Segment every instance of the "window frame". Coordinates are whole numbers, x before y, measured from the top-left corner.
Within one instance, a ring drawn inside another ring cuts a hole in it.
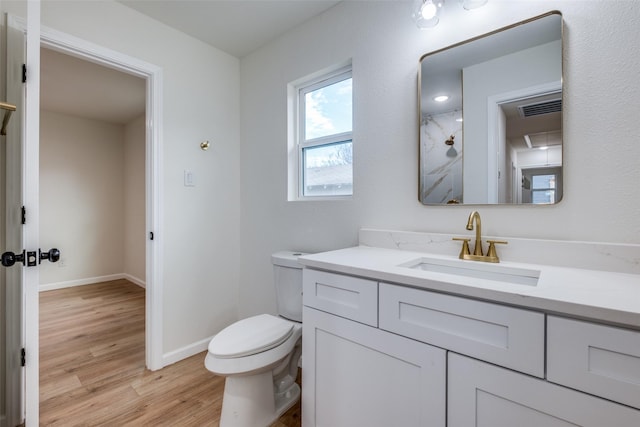
[[[351,165],[352,183],[352,189],[350,194],[338,195],[305,195],[306,175],[306,170],[304,150],[306,149],[347,143],[351,143],[352,155],[353,159],[353,115],[352,116],[351,131],[338,133],[314,138],[306,139],[306,94],[310,93],[315,91],[349,79],[353,80],[352,65],[350,64],[327,72],[323,72],[311,78],[300,81],[291,85],[295,99],[293,103],[295,111],[293,115],[295,131],[294,141],[290,146],[290,164],[291,162],[291,151],[295,151],[295,174],[290,174],[289,201],[322,200],[345,200],[353,197],[353,161]],[[353,113],[353,92],[352,94],[352,109]],[[291,187],[295,189],[292,194]],[[291,182],[293,178],[296,182]]]
[[[556,173],[537,173],[531,175],[531,203],[541,205],[549,204],[553,204],[557,203],[557,185],[558,177]],[[537,176],[554,176],[553,180],[555,184],[555,187],[534,187],[533,183],[536,180],[532,179]],[[543,193],[545,192],[551,192],[553,197],[551,202],[536,203],[532,201],[536,198],[533,196],[537,193]]]

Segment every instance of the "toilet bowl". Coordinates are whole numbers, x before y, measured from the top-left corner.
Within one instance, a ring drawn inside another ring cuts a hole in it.
[[[300,386],[295,382],[302,350],[301,346],[302,328],[301,320],[302,304],[302,270],[296,260],[302,253],[280,252],[272,255],[276,281],[277,300],[279,316],[263,314],[241,320],[229,326],[216,335],[210,342],[205,360],[205,367],[213,373],[226,377],[220,421],[220,427],[245,427],[268,426],[298,401],[300,397]]]

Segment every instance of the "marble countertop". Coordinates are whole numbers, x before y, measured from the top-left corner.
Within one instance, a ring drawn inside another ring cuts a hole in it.
[[[338,250],[303,256],[298,260],[306,267],[370,278],[380,281],[401,284],[408,286],[513,305],[553,313],[562,314],[640,329],[640,275],[636,274],[504,261],[498,266],[522,269],[540,270],[540,276],[537,285],[516,284],[409,268],[401,265],[423,258],[446,260],[458,260],[455,256],[377,247],[358,246]],[[483,264],[473,261],[461,261],[466,263]]]

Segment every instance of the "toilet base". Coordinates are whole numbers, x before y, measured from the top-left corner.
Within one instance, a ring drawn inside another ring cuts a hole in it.
[[[273,375],[272,370],[258,374],[246,376],[231,376],[226,378],[220,422],[220,427],[245,427],[268,426],[296,403],[300,397],[300,387],[295,383],[291,384],[285,391],[274,393]]]

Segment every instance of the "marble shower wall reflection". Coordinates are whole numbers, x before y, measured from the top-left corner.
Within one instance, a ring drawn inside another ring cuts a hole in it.
[[[421,170],[426,172],[421,175],[421,189],[420,200],[426,204],[440,204],[452,201],[463,202],[462,173],[463,158],[462,147],[462,122],[458,121],[461,117],[461,111],[455,111],[422,118],[420,130],[420,152]],[[444,142],[454,135],[454,145],[448,145]]]

